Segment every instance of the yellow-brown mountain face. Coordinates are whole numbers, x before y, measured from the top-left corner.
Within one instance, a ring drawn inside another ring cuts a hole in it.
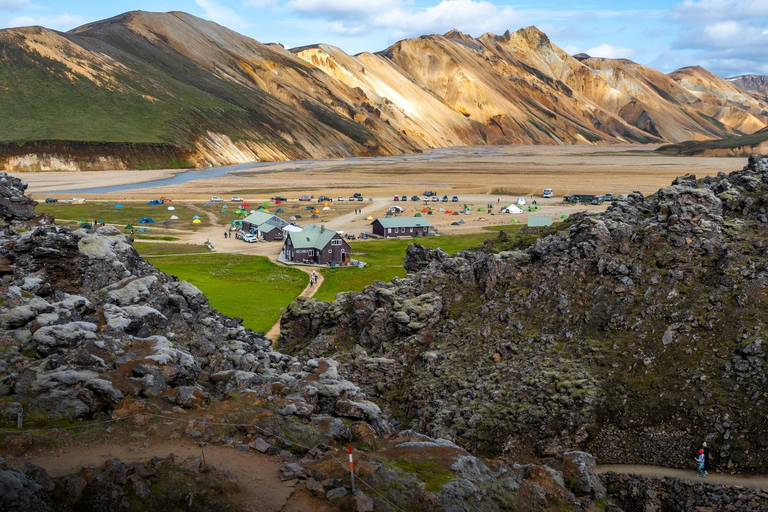
[[[255,161],[403,154],[439,147],[488,144],[604,144],[673,142],[730,137],[753,133],[768,125],[765,97],[746,92],[700,68],[688,68],[666,75],[633,62],[568,55],[534,26],[501,35],[486,34],[476,39],[456,31],[401,41],[384,51],[353,56],[324,43],[288,51],[279,44],[264,44],[208,21],[181,12],[161,13],[132,12],[62,33],[37,27],[1,30],[0,164],[8,169],[105,168],[203,166]]]

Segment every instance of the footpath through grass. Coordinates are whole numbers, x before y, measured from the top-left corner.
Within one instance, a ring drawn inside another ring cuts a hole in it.
[[[221,254],[212,253],[192,256],[184,255],[166,255],[147,259],[157,268],[192,284],[199,288],[218,311],[230,317],[242,317],[244,326],[258,332],[267,332],[282,314],[283,309],[297,297],[307,284],[307,275],[300,270],[278,266],[269,261],[266,257],[229,254]]]

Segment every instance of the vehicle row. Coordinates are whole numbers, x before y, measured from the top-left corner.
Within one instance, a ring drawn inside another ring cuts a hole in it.
[[[425,201],[440,202],[441,200],[439,196],[435,195],[431,195],[424,198]],[[396,201],[407,201],[409,200],[407,195],[394,195],[393,200]],[[420,201],[423,199],[420,197],[415,195],[410,197],[410,201]],[[450,200],[453,202],[458,202],[459,200],[458,196],[454,195]],[[442,198],[442,202],[448,202],[449,200],[448,196],[444,195]]]

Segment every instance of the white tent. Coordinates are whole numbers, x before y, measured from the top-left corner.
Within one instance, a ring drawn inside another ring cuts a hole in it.
[[[166,208],[168,209],[167,210],[171,211],[175,210],[175,207],[174,206],[170,206]]]
[[[178,220],[179,217],[175,215],[173,215],[169,218],[172,220]]]
[[[519,206],[525,205],[526,203],[526,201],[524,197],[518,197],[516,204]]]
[[[514,214],[518,214],[523,212],[523,210],[514,205],[510,205],[502,209],[502,211],[507,213]]]

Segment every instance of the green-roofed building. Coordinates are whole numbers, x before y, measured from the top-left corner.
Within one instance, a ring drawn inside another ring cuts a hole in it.
[[[427,219],[423,217],[390,217],[375,219],[372,223],[372,231],[374,235],[386,238],[394,237],[427,236],[430,231],[431,225]]]
[[[276,215],[271,213],[260,211],[256,211],[242,220],[242,228],[243,232],[255,234],[267,241],[282,241],[284,237],[283,234],[283,228],[289,223]]]
[[[325,265],[334,262],[341,264],[349,263],[351,258],[351,247],[338,232],[327,229],[323,226],[307,225],[304,229],[298,232],[286,232],[286,238],[283,249],[283,256],[285,260],[290,262]]]

